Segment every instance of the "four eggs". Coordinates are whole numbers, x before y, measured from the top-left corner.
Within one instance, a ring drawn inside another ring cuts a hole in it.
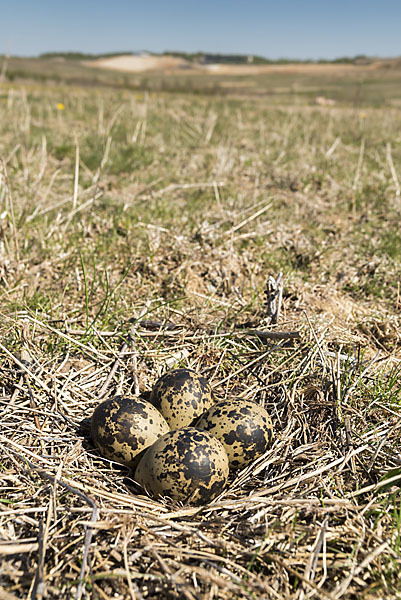
[[[210,385],[206,379],[191,369],[175,369],[160,377],[154,385],[149,402],[137,397],[115,397],[102,402],[94,411],[91,421],[91,433],[93,441],[104,457],[128,466],[135,470],[134,479],[156,497],[163,496],[197,505],[207,503],[222,492],[228,480],[229,470],[244,467],[266,452],[271,445],[273,432],[270,416],[264,408],[254,402],[238,398],[215,402]]]

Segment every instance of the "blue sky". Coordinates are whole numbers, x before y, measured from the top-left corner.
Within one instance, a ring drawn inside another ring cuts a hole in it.
[[[246,0],[143,0],[65,0],[0,0],[0,55],[9,50],[12,55],[36,55],[43,52],[76,50],[95,53],[118,51],[132,51],[144,49],[155,52],[172,50],[259,54],[271,58],[331,58],[361,54],[376,56],[401,56],[401,0]]]

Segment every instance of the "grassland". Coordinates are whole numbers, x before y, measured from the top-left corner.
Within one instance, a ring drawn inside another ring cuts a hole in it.
[[[168,80],[160,74],[137,76],[84,71],[77,86],[76,73],[36,76],[31,62],[29,79],[24,70],[0,88],[0,278],[1,282],[0,515],[0,598],[66,598],[307,599],[400,598],[401,536],[400,478],[401,258],[400,225],[401,87],[398,70],[357,71],[359,76],[291,73],[232,78],[181,74]],[[157,376],[175,366],[191,366],[208,376],[218,398],[241,396],[265,404],[274,420],[275,440],[270,452],[231,479],[227,490],[211,504],[198,509],[148,497],[126,469],[101,458],[89,440],[87,421],[99,400],[121,392],[147,396]],[[283,307],[278,325],[271,324],[266,299],[267,280],[283,272]],[[270,332],[299,331],[299,340],[271,340]],[[337,100],[333,106],[315,106],[318,94]]]
[[[58,58],[12,58],[0,57],[0,73],[5,63],[7,80],[14,82],[35,82],[56,85],[82,86],[100,89],[116,89],[134,91],[164,92],[225,97],[258,97],[267,100],[269,104],[294,105],[314,104],[316,96],[322,95],[353,107],[390,105],[401,106],[401,88],[399,83],[401,64],[400,59],[372,61],[368,64],[279,64],[246,66],[242,65],[220,65],[216,71],[213,66],[205,67],[190,64],[190,69],[170,69],[167,75],[164,69],[159,71],[137,72],[122,71],[100,68],[102,61],[87,61]]]

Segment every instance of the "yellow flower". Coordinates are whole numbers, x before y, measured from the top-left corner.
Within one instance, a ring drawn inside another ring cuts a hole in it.
[[[65,109],[65,108],[64,104],[60,102],[60,103],[57,104],[57,109],[61,111]]]
[[[359,116],[360,116],[361,119],[365,119],[367,115],[366,114],[365,112],[360,112]]]

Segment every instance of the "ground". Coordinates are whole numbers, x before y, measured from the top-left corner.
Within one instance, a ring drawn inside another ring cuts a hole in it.
[[[400,456],[400,320],[401,240],[400,236],[401,92],[398,74],[390,69],[343,74],[279,74],[194,80],[192,73],[173,80],[159,74],[127,85],[102,71],[97,86],[82,66],[66,69],[66,81],[36,77],[35,62],[28,80],[20,70],[0,89],[0,269],[1,285],[0,512],[0,598],[185,598],[189,599],[274,598],[308,599],[399,598],[401,557]],[[176,366],[192,367],[210,380],[216,399],[242,397],[264,404],[273,418],[274,436],[272,448],[243,471],[232,472],[226,490],[212,503],[196,508],[150,497],[135,482],[131,471],[101,457],[90,439],[88,421],[99,401],[117,394],[138,394],[147,399],[157,376]],[[283,274],[282,306],[277,325],[271,322],[267,292],[269,277]],[[332,105],[315,104],[316,95],[336,100]]]

